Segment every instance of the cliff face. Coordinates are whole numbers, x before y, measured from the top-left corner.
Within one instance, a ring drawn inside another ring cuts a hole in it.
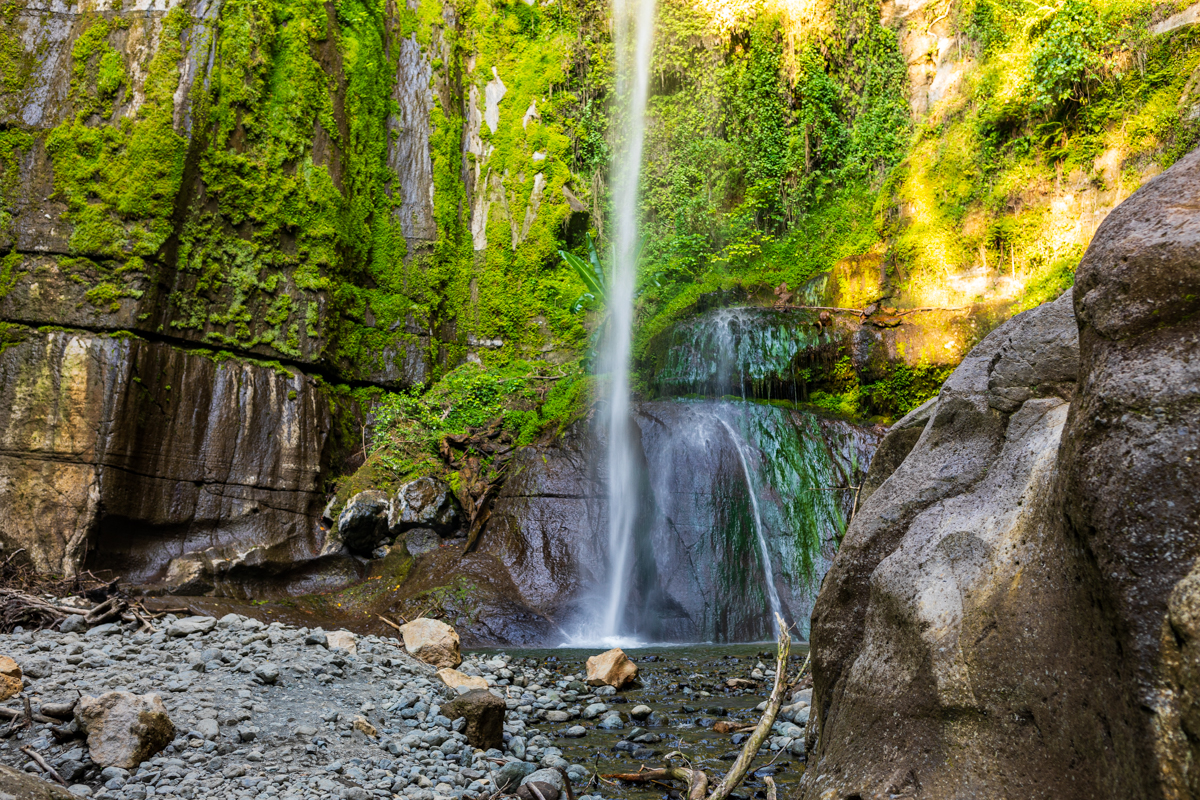
[[[170,558],[193,552],[222,583],[234,582],[251,567],[280,575],[317,556],[321,545],[317,523],[323,503],[323,462],[329,455],[330,406],[312,379],[283,370],[193,355],[159,343],[65,331],[25,331],[0,354],[0,503],[5,509],[0,534],[9,546],[20,546],[41,571],[71,575],[79,568],[116,569],[136,584],[158,576]],[[209,578],[188,588],[196,592],[215,588]]]
[[[803,797],[1086,797],[1137,798],[1194,796],[1200,787],[1196,774],[1195,565],[1200,532],[1197,528],[1196,340],[1200,151],[1195,151],[1143,188],[1105,220],[1081,264],[1075,293],[1014,318],[982,341],[948,380],[911,452],[863,504],[821,589],[813,615],[814,713],[808,733],[815,750],[804,780]],[[903,423],[880,448],[891,462],[914,426]]]
[[[84,566],[116,569],[132,580],[162,579],[173,557],[172,583],[193,590],[233,591],[252,572],[261,580],[312,564],[324,547],[320,516],[330,479],[351,447],[338,444],[345,425],[361,425],[360,390],[410,388],[479,353],[550,357],[583,334],[579,318],[566,314],[529,321],[549,276],[529,272],[554,254],[556,235],[573,211],[562,189],[570,175],[553,102],[525,113],[562,73],[563,41],[537,47],[509,31],[479,32],[450,5],[250,2],[117,3],[5,2],[0,8],[0,348],[4,398],[0,541],[6,549],[24,548],[39,569],[70,574]],[[304,574],[288,585],[314,586]],[[337,581],[349,574],[324,564]]]

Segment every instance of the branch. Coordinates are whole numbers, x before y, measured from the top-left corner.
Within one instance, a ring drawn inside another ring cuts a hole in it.
[[[777,616],[780,633],[777,648],[777,659],[774,686],[765,711],[756,728],[745,744],[742,751],[726,775],[707,800],[725,800],[744,778],[748,771],[754,758],[763,743],[768,737],[776,718],[788,685],[786,674],[791,642],[788,627],[782,618]]]
[[[67,786],[66,781],[45,761],[43,757],[39,754],[30,746],[27,745],[20,748],[20,751],[28,756],[38,764],[45,772],[62,786]]]

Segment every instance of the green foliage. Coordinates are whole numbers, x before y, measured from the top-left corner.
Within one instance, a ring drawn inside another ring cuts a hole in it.
[[[512,434],[518,445],[530,444],[546,429],[557,433],[581,415],[589,398],[590,381],[577,362],[547,375],[547,365],[517,360],[502,367],[488,368],[469,362],[449,372],[426,390],[416,389],[395,393],[383,393],[371,400],[373,432],[369,449],[371,468],[392,482],[413,476],[445,471],[437,452],[444,436],[459,435],[495,425]]]
[[[77,114],[51,131],[45,142],[54,167],[55,194],[67,203],[66,219],[74,225],[70,243],[72,253],[118,257],[153,255],[169,235],[175,198],[180,188],[187,143],[173,128],[174,93],[178,85],[182,35],[190,26],[190,19],[183,7],[175,7],[164,16],[160,46],[149,63],[143,88],[144,101],[134,116],[112,125],[95,119],[93,115],[109,116],[118,89],[126,80],[121,57],[108,41],[112,26],[104,18],[95,18],[76,42],[72,52],[73,72],[71,95]]]
[[[1081,100],[1080,93],[1089,83],[1098,79],[1106,64],[1101,52],[1111,42],[1107,27],[1102,23],[1095,7],[1087,0],[1066,0],[1062,7],[1053,14],[1045,34],[1040,37],[1030,57],[1030,64],[1036,108],[1047,109],[1070,100]]]

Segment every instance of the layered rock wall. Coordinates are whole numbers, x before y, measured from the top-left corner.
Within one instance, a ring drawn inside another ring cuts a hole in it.
[[[323,501],[323,462],[330,455],[330,403],[311,378],[279,368],[196,355],[159,343],[74,332],[26,330],[23,340],[0,351],[0,508],[0,541],[8,551],[24,548],[34,565],[45,572],[71,575],[82,566],[118,569],[127,579],[139,583],[160,577],[172,558],[191,553],[203,558],[210,577],[191,589],[213,589],[211,579],[232,580],[241,568],[255,566],[280,574],[315,556],[321,545],[318,522]]]
[[[1084,258],[1074,293],[1010,320],[975,348],[946,384],[913,450],[863,504],[821,589],[813,615],[814,711],[808,733],[813,752],[801,794],[803,798],[998,797],[1154,798],[1195,796],[1197,670],[1195,666],[1197,507],[1196,330],[1200,272],[1200,150],[1139,191],[1105,222]],[[905,425],[889,438],[911,437]]]

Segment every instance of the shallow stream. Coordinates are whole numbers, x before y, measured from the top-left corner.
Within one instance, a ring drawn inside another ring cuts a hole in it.
[[[563,723],[529,722],[530,726],[547,733],[567,761],[583,764],[600,776],[665,765],[661,757],[676,750],[707,772],[711,785],[725,775],[748,734],[715,733],[712,728],[717,721],[755,724],[761,715],[753,709],[769,697],[770,680],[758,681],[758,690],[729,690],[724,683],[730,678],[748,678],[759,663],[774,668],[774,643],[755,644],[662,646],[624,650],[639,666],[638,686],[600,700],[619,711],[627,721],[624,730],[605,731],[594,727],[595,721],[574,719]],[[765,744],[735,798],[766,797],[762,776],[772,774],[783,798],[804,772],[804,760],[785,751],[771,753]],[[561,676],[586,674],[585,660],[599,649],[520,649],[472,650],[487,654],[503,652],[516,659],[528,659]],[[602,783],[585,790],[632,800],[672,797],[669,784]],[[617,746],[633,735],[634,725],[660,737],[660,742],[646,744],[635,753]],[[629,722],[629,711],[641,703],[655,711],[648,722]],[[807,645],[793,646],[789,673],[795,673],[807,652]],[[566,738],[563,732],[580,723],[589,730],[583,738]],[[586,791],[576,786],[577,795]]]

